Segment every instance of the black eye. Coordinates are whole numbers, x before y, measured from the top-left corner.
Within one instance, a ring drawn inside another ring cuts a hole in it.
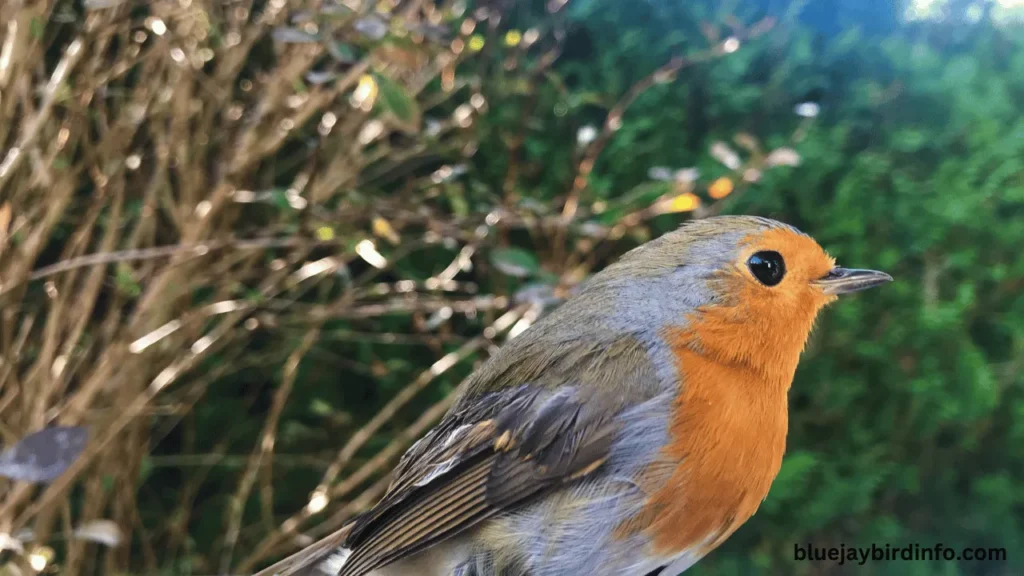
[[[752,255],[748,261],[748,266],[751,272],[759,282],[766,286],[775,286],[782,280],[785,274],[785,263],[782,257],[778,252],[772,251],[761,251]]]

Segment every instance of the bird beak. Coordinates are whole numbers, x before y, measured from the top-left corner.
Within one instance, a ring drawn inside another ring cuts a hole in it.
[[[848,269],[840,267],[835,267],[823,278],[813,281],[813,284],[820,288],[827,295],[837,295],[851,293],[863,290],[893,281],[890,275],[880,271],[861,269]]]

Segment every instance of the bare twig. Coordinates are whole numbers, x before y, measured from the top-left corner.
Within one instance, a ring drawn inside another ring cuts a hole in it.
[[[282,384],[276,392],[257,447],[250,459],[243,474],[239,487],[232,498],[220,568],[221,573],[228,573],[231,565],[233,551],[238,538],[244,510],[258,471],[263,464],[269,465],[272,460],[275,437],[281,413],[294,385],[299,363],[312,346],[316,343],[320,331],[317,327],[309,330],[298,347],[290,356],[285,364]]]

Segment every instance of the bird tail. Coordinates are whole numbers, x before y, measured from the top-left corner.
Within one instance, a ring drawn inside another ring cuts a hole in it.
[[[337,548],[325,557],[316,562],[295,574],[295,576],[337,576],[341,571],[348,558],[351,554],[351,550],[347,548]]]
[[[336,532],[283,560],[259,572],[253,576],[337,576],[351,554],[351,549],[339,544],[345,540],[353,525],[349,524]]]

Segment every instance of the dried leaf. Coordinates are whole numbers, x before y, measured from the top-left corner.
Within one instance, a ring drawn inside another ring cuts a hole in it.
[[[99,543],[109,547],[117,547],[124,541],[124,535],[118,524],[111,520],[107,519],[97,519],[82,525],[73,531],[73,537],[80,540],[84,540]]]
[[[747,133],[740,133],[735,135],[734,142],[741,147],[752,153],[758,153],[759,149],[759,143],[755,137]]]
[[[377,236],[386,239],[391,243],[395,245],[400,244],[401,239],[392,226],[389,221],[382,217],[377,216],[372,220],[372,232]]]
[[[738,154],[725,143],[719,141],[713,143],[710,150],[711,156],[731,170],[735,170],[739,168],[741,164],[741,160]]]
[[[801,163],[801,158],[798,152],[791,148],[784,147],[773,150],[767,157],[766,162],[767,166],[797,166]]]
[[[396,42],[390,42],[380,45],[374,52],[374,56],[381,61],[394,66],[400,70],[407,71],[414,71],[421,70],[428,60],[428,55],[421,49],[415,45]]]
[[[85,447],[88,435],[86,427],[53,427],[31,434],[0,454],[0,475],[16,480],[37,483],[48,483],[60,476],[81,454]]]
[[[6,242],[8,229],[12,218],[12,211],[10,203],[6,202],[2,205],[0,205],[0,252],[2,252]]]
[[[708,192],[711,197],[715,199],[720,199],[726,197],[733,191],[734,187],[732,180],[726,177],[721,177],[713,182],[708,188]]]

